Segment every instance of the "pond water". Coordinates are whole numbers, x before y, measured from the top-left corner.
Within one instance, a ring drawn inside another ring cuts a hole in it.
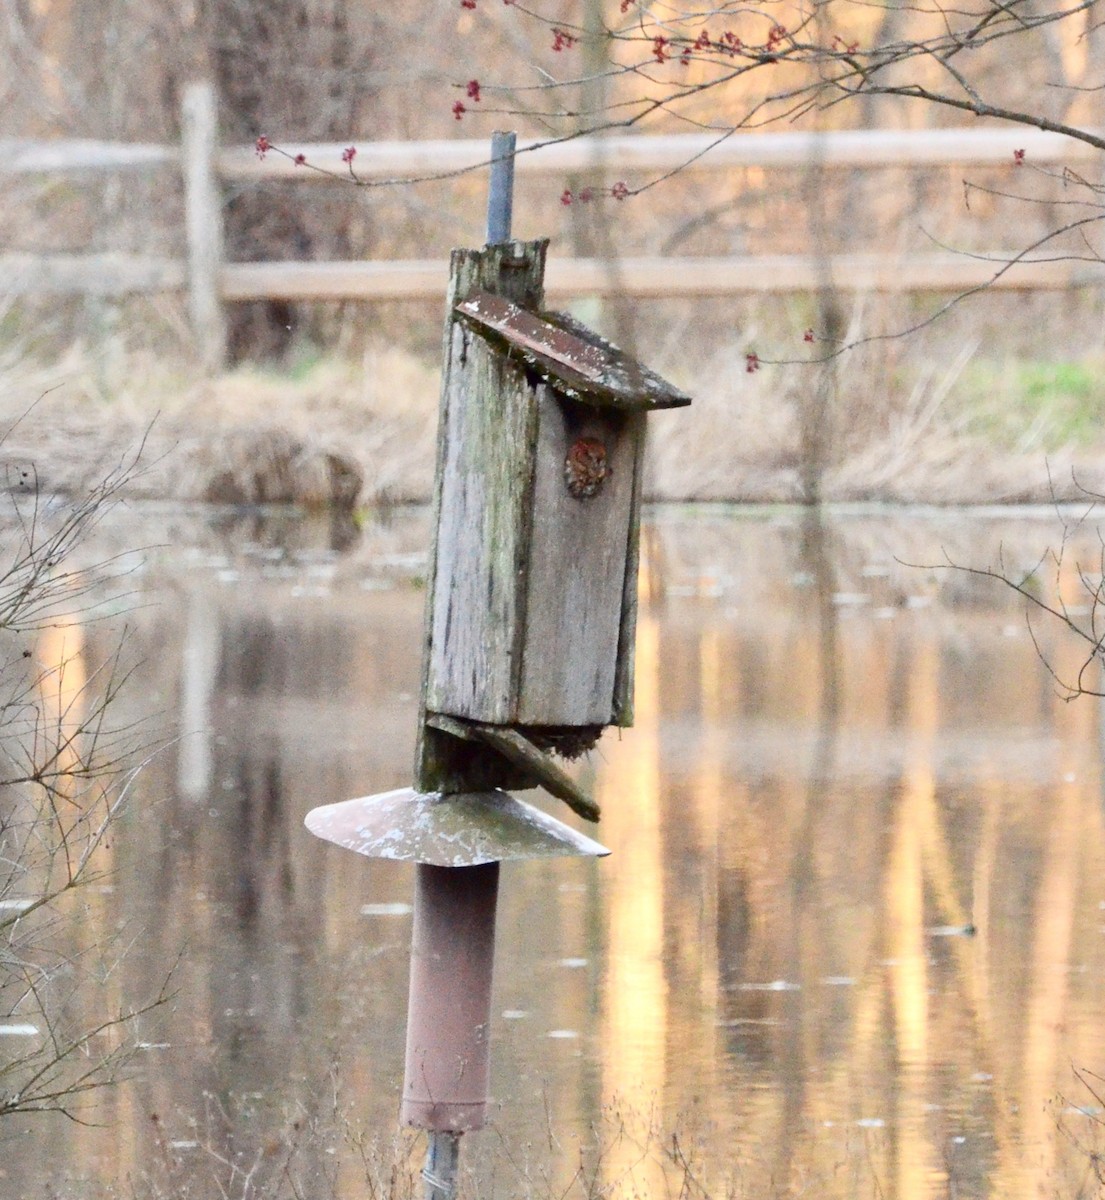
[[[504,866],[499,913],[493,1032],[494,1125],[463,1142],[469,1196],[1015,1197],[1095,1195],[1105,1068],[1105,782],[1101,703],[1060,699],[1050,671],[1075,677],[1085,648],[1054,620],[1026,624],[1023,602],[1003,585],[939,563],[1031,565],[1061,534],[1057,513],[920,511],[652,510],[643,537],[635,728],[608,732],[581,773],[604,809],[598,835],[612,856]],[[291,517],[125,510],[100,530],[97,554],[151,547],[128,559],[125,651],[137,667],[117,706],[166,743],[145,768],[110,848],[111,879],[86,900],[80,937],[130,947],[99,986],[108,1007],[153,996],[171,970],[172,1002],[144,1018],[130,1080],[101,1095],[90,1126],[47,1117],[9,1118],[0,1130],[0,1196],[342,1197],[419,1195],[420,1142],[397,1136],[413,876],[408,866],[366,860],[315,839],[302,826],[309,808],[411,782],[429,516],[401,511],[354,531]],[[1076,561],[1100,573],[1095,529],[1076,534],[1061,567],[1038,572],[1040,594],[1084,604]],[[74,622],[64,633],[88,671],[115,646],[115,627]],[[526,796],[579,827],[563,806],[533,792]]]

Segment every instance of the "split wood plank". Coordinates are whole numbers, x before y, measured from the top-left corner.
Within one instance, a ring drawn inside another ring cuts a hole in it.
[[[600,820],[601,810],[597,803],[547,754],[514,729],[459,721],[440,714],[427,714],[427,724],[460,739],[478,739],[493,747],[506,758],[531,773],[544,789],[564,802],[583,819],[596,823]]]
[[[669,171],[684,166],[694,172],[750,167],[803,167],[814,157],[829,168],[999,165],[1011,161],[1014,149],[1023,149],[1029,162],[1095,162],[1100,154],[1094,147],[1060,134],[1015,127],[978,123],[965,128],[853,130],[804,133],[791,131],[647,135],[611,135],[544,145],[535,139],[519,140],[515,171],[520,176],[577,174],[591,170],[631,173]],[[342,143],[290,143],[283,148],[293,156],[301,151],[311,163],[335,174],[340,179],[295,165],[293,159],[271,152],[261,161],[254,145],[222,148],[216,164],[222,180],[233,182],[290,179],[332,185],[350,177],[341,155],[351,143],[357,147],[356,176],[366,181],[460,174],[489,164],[487,139],[380,141],[353,137]],[[180,162],[178,146],[85,139],[8,139],[0,139],[0,175],[155,169]]]
[[[1020,262],[1001,270],[1013,252],[994,250],[974,256],[947,254],[886,255],[866,254],[836,255],[822,261],[811,255],[777,255],[718,257],[656,257],[615,259],[560,259],[550,262],[544,292],[550,301],[582,296],[633,296],[643,298],[695,298],[753,294],[808,293],[824,286],[826,277],[842,290],[881,293],[921,292],[950,293],[985,286],[1004,291],[1064,290],[1105,284],[1105,264],[1074,261]],[[295,300],[411,300],[442,299],[447,283],[442,262],[415,260],[383,262],[245,263],[223,266],[220,291],[225,300],[276,298]]]
[[[102,296],[119,296],[134,293],[180,290],[186,283],[186,265],[178,260],[110,253],[78,255],[50,255],[10,254],[0,255],[0,275],[5,293],[18,296],[28,295],[79,294]]]
[[[540,308],[547,242],[509,243],[480,250],[455,250],[451,257],[444,340],[444,365],[435,480],[435,538],[428,584],[426,646],[421,709],[496,722],[511,720],[517,688],[523,620],[518,574],[528,554],[528,523],[524,515],[532,480],[528,450],[535,435],[536,420],[523,365],[506,359],[460,321],[454,308],[475,291],[496,291],[522,306]],[[448,738],[422,721],[416,755],[416,785],[423,790],[464,790],[485,785],[484,765],[454,751]],[[524,771],[517,784],[502,776],[494,781],[501,786],[534,786]],[[470,470],[468,462],[481,463],[480,471]]]
[[[537,139],[519,139],[515,163],[516,175],[564,175],[597,171],[627,174],[667,172],[684,168],[695,173],[747,167],[802,168],[814,160],[827,168],[1012,165],[1014,150],[1024,150],[1026,159],[1035,162],[1096,162],[1100,153],[1095,147],[1060,134],[1006,125],[978,123],[967,128],[850,130],[815,132],[782,131],[656,135],[610,135],[551,143]],[[227,148],[219,156],[219,169],[224,179],[238,182],[285,179],[331,184],[350,179],[350,169],[341,157],[351,143],[358,149],[353,166],[356,177],[367,182],[446,179],[489,166],[487,139],[464,139],[378,142],[353,138],[343,143],[289,143],[282,147],[289,157],[271,152],[260,160],[253,145]],[[322,171],[313,171],[293,162],[299,153]]]
[[[575,297],[628,295],[644,299],[725,297],[734,295],[809,293],[824,285],[826,267],[835,287],[848,291],[883,293],[923,292],[948,293],[987,286],[999,291],[1057,291],[1105,285],[1105,264],[1071,261],[1019,263],[995,278],[1003,263],[1000,250],[973,258],[950,255],[840,255],[822,264],[811,256],[774,256],[718,258],[663,257],[609,261],[591,259],[559,260],[549,266],[546,295],[553,302]],[[442,300],[448,284],[441,261],[415,261],[328,263],[279,262],[223,265],[219,273],[219,292],[223,301],[262,299],[391,301],[396,300]],[[16,295],[59,294],[115,295],[178,290],[187,285],[187,264],[182,260],[110,253],[73,255],[0,254],[0,270],[7,292]]]

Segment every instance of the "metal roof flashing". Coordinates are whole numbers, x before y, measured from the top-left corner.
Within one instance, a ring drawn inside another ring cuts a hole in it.
[[[654,410],[690,405],[691,398],[572,317],[562,313],[534,313],[499,296],[476,290],[455,309],[486,340],[505,347],[509,353],[516,353],[550,385],[571,398],[593,406],[629,411]]]
[[[317,807],[307,814],[304,825],[316,836],[366,856],[451,867],[473,866],[496,861],[569,856],[606,856],[610,850],[539,809],[497,789],[484,792],[452,793],[419,793],[408,787],[389,792]]]

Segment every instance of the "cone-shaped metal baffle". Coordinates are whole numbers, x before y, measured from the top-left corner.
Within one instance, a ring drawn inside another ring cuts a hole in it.
[[[564,856],[606,856],[609,852],[605,847],[531,805],[498,790],[460,793],[420,793],[408,788],[318,807],[308,814],[304,823],[314,835],[366,856],[408,861],[444,867],[470,867],[497,861]]]
[[[402,1120],[435,1133],[454,1134],[483,1127],[489,1110],[490,1016],[499,861],[564,856],[604,856],[609,850],[531,805],[500,791],[447,794],[399,790],[315,808],[306,818],[307,827],[315,835],[366,856],[411,861],[417,864]]]

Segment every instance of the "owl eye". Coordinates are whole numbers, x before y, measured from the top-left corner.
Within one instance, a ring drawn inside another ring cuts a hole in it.
[[[575,440],[569,448],[564,465],[565,484],[570,495],[578,499],[590,498],[598,494],[608,473],[606,446],[600,440],[592,437],[582,437]]]

